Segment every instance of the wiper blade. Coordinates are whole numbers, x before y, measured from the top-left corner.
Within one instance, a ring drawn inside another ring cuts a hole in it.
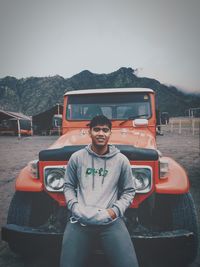
[[[121,125],[128,121],[129,120],[133,120],[144,116],[148,116],[148,114],[142,114],[138,115],[131,115],[126,119],[119,124],[120,125]]]

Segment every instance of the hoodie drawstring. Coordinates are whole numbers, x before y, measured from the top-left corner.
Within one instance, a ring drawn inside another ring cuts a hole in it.
[[[95,180],[94,175],[94,159],[92,155],[92,179],[93,177],[92,184],[92,188],[94,191],[94,178]]]
[[[106,159],[104,159],[104,164],[103,175],[102,184],[103,186],[105,175],[106,177]]]
[[[91,155],[92,159],[92,171],[93,169],[92,174],[92,188],[94,191],[95,183],[95,176],[94,161],[94,157],[92,156]],[[106,159],[105,157],[104,162],[103,172],[102,185],[103,185],[106,174],[107,174],[106,169]]]

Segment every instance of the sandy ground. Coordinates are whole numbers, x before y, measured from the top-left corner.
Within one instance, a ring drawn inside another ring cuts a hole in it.
[[[47,148],[51,144],[58,138],[54,136],[28,137],[24,137],[20,140],[16,137],[2,137],[1,135],[0,140],[0,212],[0,227],[6,223],[6,220],[9,204],[14,192],[14,185],[16,176],[22,167],[26,165],[28,161],[37,158],[38,152],[43,149]],[[164,155],[173,157],[175,159],[185,168],[189,175],[191,186],[191,191],[194,198],[199,218],[200,218],[200,163],[199,136],[197,135],[193,136],[189,133],[181,135],[167,132],[162,136],[157,137],[158,148]],[[31,260],[25,260],[14,254],[10,251],[6,243],[0,240],[0,267],[55,267],[58,265],[52,260],[48,261],[43,258]],[[200,254],[194,263],[189,266],[194,267],[200,266]]]

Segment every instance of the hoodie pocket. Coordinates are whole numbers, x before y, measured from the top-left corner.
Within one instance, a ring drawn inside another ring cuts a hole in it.
[[[94,221],[99,209],[97,207],[83,206],[77,203],[74,208],[73,210],[73,214],[75,218],[81,222],[86,224],[90,224]]]

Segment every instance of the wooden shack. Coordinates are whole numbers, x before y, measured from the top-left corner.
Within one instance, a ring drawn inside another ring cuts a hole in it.
[[[54,105],[52,108],[40,113],[33,116],[32,117],[33,129],[33,133],[39,135],[45,135],[60,134],[60,128],[55,125],[55,119],[54,121],[55,116],[59,116],[62,117],[63,111],[63,106],[59,104]]]
[[[21,137],[21,135],[32,135],[32,118],[21,113],[14,112],[2,110],[0,108],[0,135],[19,135],[17,136]]]

